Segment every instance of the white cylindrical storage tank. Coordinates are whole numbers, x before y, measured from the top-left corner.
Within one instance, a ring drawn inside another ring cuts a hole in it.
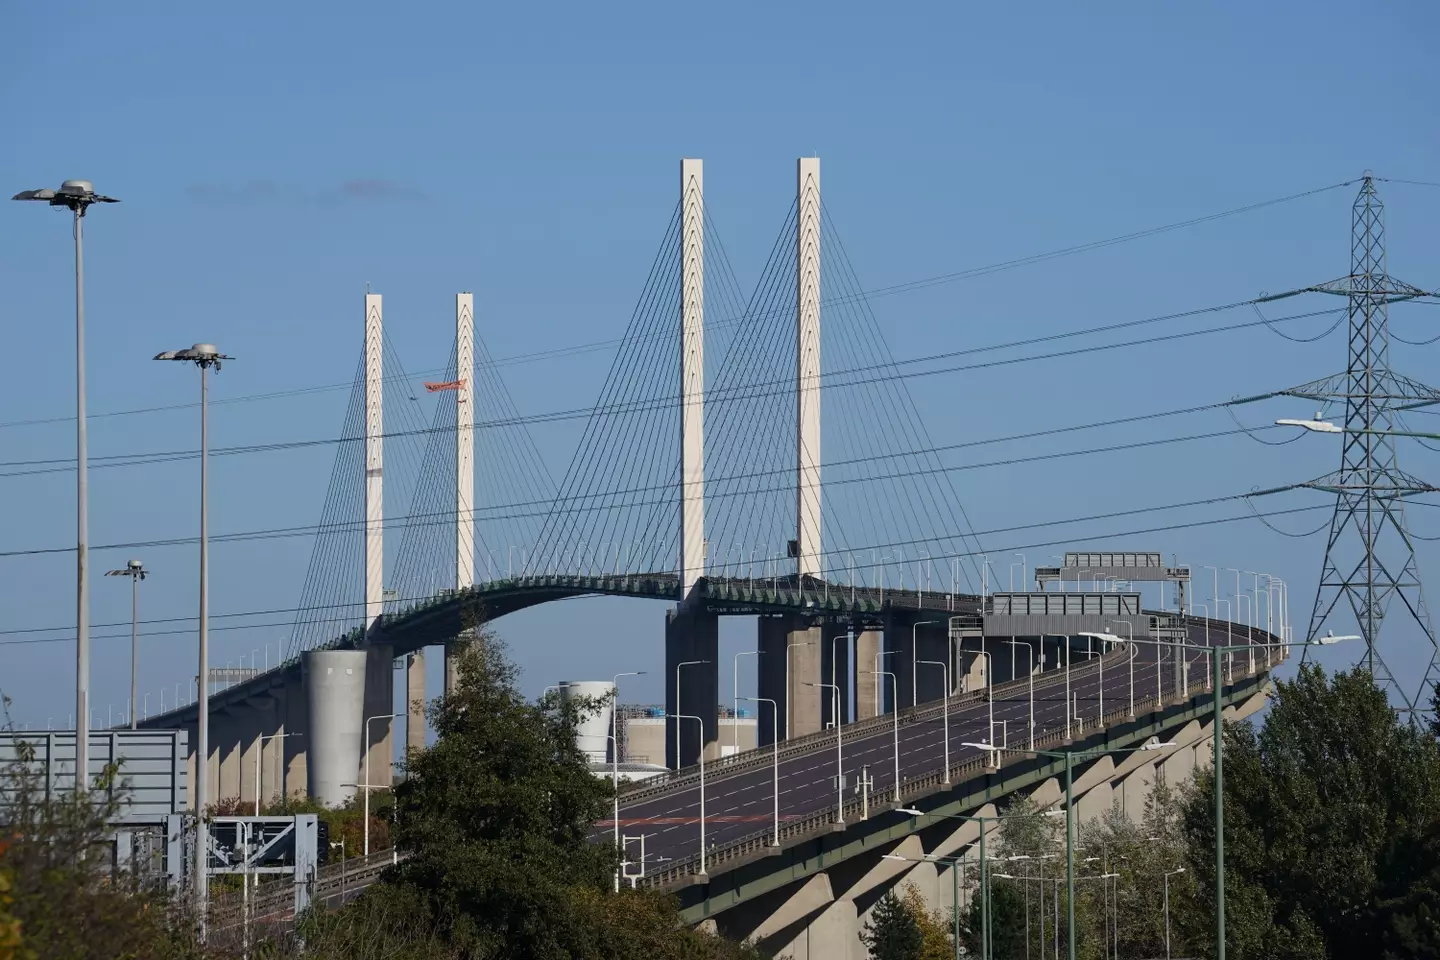
[[[361,762],[367,653],[362,650],[315,650],[302,654],[304,686],[309,715],[309,725],[304,741],[307,757],[308,790],[311,797],[329,807],[339,807],[354,797]]]
[[[604,761],[609,759],[609,737],[611,733],[614,685],[613,681],[563,681],[558,685],[562,700],[567,701],[580,697],[585,697],[605,701],[602,705],[592,710],[582,712],[576,731],[576,745],[591,761]]]

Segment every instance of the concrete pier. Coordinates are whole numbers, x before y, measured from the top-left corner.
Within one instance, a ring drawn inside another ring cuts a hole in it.
[[[867,719],[878,715],[882,704],[878,696],[880,686],[875,672],[877,662],[876,658],[883,648],[883,630],[871,628],[867,629],[856,629],[854,645],[854,716],[856,720]],[[880,667],[884,669],[882,657]]]
[[[821,688],[813,685],[828,680],[828,670],[822,672],[823,643],[821,626],[800,615],[761,616],[757,621],[758,649],[762,651],[758,664],[759,696],[776,700],[778,718],[773,725],[768,710],[760,713],[760,744],[765,745],[821,729]]]
[[[368,783],[373,788],[390,788],[393,779],[394,735],[395,729],[393,647],[386,643],[371,642],[366,649],[367,658],[365,672],[364,717],[365,726],[362,730],[362,751],[367,732],[370,746],[368,780],[364,754],[361,755],[354,783]]]
[[[703,743],[706,760],[719,759],[718,731],[719,675],[718,616],[681,609],[667,613],[665,645],[666,727],[666,763],[673,769],[698,763]],[[701,725],[690,719],[674,720],[676,713],[701,719]]]
[[[315,650],[302,655],[302,667],[309,722],[307,769],[309,796],[332,808],[342,805],[355,795],[355,787],[342,784],[358,782],[363,740],[362,715],[366,702],[367,652],[362,650]]]

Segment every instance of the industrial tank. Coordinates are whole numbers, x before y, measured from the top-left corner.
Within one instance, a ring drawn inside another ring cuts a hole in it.
[[[609,759],[609,737],[611,733],[614,685],[613,681],[562,681],[559,685],[559,692],[563,701],[584,697],[605,701],[601,706],[582,712],[576,731],[577,748],[584,753],[589,760],[602,762]]]

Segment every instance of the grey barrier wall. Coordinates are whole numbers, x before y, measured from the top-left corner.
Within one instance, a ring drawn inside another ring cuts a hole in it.
[[[183,812],[187,804],[187,730],[133,730],[92,731],[88,764],[89,780],[101,774],[111,764],[118,765],[119,774],[114,789],[121,802],[120,820],[162,820],[167,816]],[[48,795],[68,794],[75,789],[76,747],[74,731],[0,731],[0,819],[8,802],[11,781],[8,772],[28,753],[24,768],[37,777],[38,787]]]

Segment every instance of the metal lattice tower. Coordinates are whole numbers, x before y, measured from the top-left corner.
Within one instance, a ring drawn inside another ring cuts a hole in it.
[[[1349,276],[1311,289],[1348,298],[1348,367],[1346,372],[1284,391],[1293,396],[1344,404],[1345,412],[1341,469],[1307,485],[1337,495],[1321,576],[1306,638],[1312,641],[1348,609],[1366,646],[1360,663],[1413,719],[1418,718],[1417,706],[1440,673],[1440,650],[1422,589],[1413,542],[1405,520],[1404,497],[1437,489],[1402,471],[1398,466],[1393,432],[1397,414],[1406,409],[1440,402],[1440,391],[1392,372],[1389,366],[1388,304],[1424,296],[1425,292],[1387,275],[1383,207],[1372,177],[1366,174],[1352,210],[1352,269]],[[1407,689],[1387,665],[1380,642],[1385,617],[1395,611],[1414,624],[1429,645],[1429,665],[1420,687]]]

